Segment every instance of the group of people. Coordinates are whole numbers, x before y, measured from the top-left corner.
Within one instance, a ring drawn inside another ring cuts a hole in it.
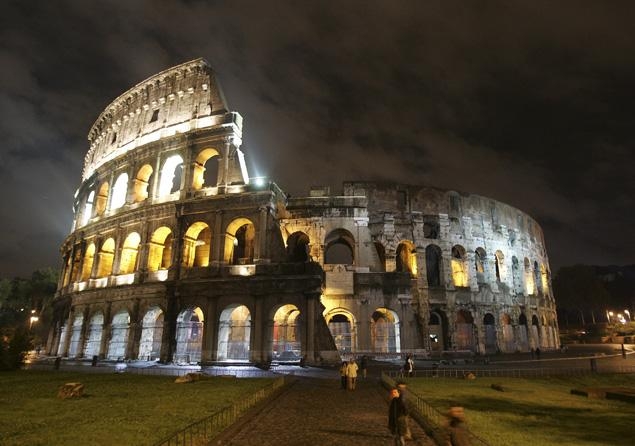
[[[389,410],[388,417],[388,426],[390,431],[393,436],[395,446],[405,446],[407,440],[412,440],[412,434],[410,429],[408,417],[409,413],[405,398],[405,385],[401,384],[398,388],[391,389]],[[447,414],[447,423],[445,429],[444,446],[469,446],[470,442],[467,427],[466,428],[464,409],[461,407],[455,406],[450,408]]]
[[[349,390],[355,390],[357,381],[358,374],[358,370],[360,370],[360,366],[357,365],[355,358],[350,359],[352,360],[342,362],[339,370],[340,374],[341,382],[341,388]],[[365,378],[367,377],[367,357],[362,355],[361,362],[361,369],[362,377]]]

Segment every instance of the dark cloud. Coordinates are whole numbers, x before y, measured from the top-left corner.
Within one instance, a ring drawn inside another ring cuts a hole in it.
[[[0,182],[3,192],[0,276],[25,274],[57,257],[57,247],[70,228],[72,195],[79,184],[83,158],[87,150],[86,133],[103,108],[115,97],[145,78],[168,67],[200,56],[207,58],[218,72],[230,106],[245,116],[245,149],[253,174],[268,175],[296,196],[312,185],[329,184],[335,192],[346,179],[371,179],[430,184],[481,194],[510,203],[532,214],[543,226],[553,266],[575,263],[634,263],[632,167],[635,163],[633,124],[635,116],[635,58],[634,5],[630,2],[440,2],[299,2],[116,1],[96,2],[68,1],[27,3],[9,0],[0,20]]]

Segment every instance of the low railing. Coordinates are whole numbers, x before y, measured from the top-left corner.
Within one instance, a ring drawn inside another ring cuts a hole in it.
[[[445,426],[447,419],[442,413],[428,403],[417,394],[406,388],[399,391],[406,391],[406,402],[410,411],[410,416],[416,419],[417,421],[437,444],[442,445],[448,444],[445,433]],[[397,387],[397,383],[390,373],[382,372],[381,378],[384,386],[391,388]],[[476,446],[488,446],[487,442],[468,430],[468,434],[470,438],[470,444]]]
[[[275,380],[274,382],[243,399],[229,406],[223,408],[209,416],[193,423],[189,425],[168,437],[156,443],[155,446],[192,446],[207,445],[214,436],[218,435],[221,431],[235,422],[242,413],[254,406],[259,402],[272,395],[285,384],[285,378],[282,377]]]

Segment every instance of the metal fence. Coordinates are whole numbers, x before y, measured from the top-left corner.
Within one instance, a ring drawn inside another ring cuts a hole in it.
[[[244,399],[237,402],[230,406],[225,407],[205,418],[191,424],[155,444],[155,446],[192,446],[207,445],[213,437],[219,434],[222,430],[235,422],[242,413],[254,406],[259,402],[272,395],[285,384],[285,377],[280,377],[272,383]]]

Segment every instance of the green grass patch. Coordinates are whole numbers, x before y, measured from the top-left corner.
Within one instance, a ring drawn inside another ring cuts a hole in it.
[[[577,445],[633,445],[633,417],[635,413],[635,405],[622,402],[573,395],[569,392],[574,388],[597,387],[626,387],[635,388],[635,375],[595,375],[594,376],[540,379],[500,378],[479,378],[472,380],[441,378],[421,378],[408,380],[409,389],[421,396],[430,404],[442,412],[454,405],[464,406],[469,429],[492,445]],[[503,392],[492,389],[491,384],[502,385]]]
[[[238,379],[217,377],[186,384],[174,384],[175,377],[122,374],[89,374],[58,372],[19,371],[0,373],[0,442],[3,446],[20,445],[77,445],[81,444],[100,445],[151,445],[184,427],[270,384],[273,379]],[[61,400],[56,397],[60,386],[68,382],[80,382],[84,384],[84,398]]]

